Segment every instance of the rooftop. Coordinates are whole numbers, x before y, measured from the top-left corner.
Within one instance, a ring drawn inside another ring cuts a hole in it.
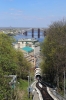
[[[24,47],[21,49],[29,53],[30,52],[34,51],[31,47],[25,46],[27,47]]]

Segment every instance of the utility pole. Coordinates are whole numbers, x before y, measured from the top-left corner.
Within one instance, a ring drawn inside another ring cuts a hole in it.
[[[28,89],[29,87],[29,76],[27,76],[28,78]]]
[[[64,98],[65,96],[65,69],[64,71]]]
[[[30,99],[30,76],[26,76],[28,77],[28,96]]]

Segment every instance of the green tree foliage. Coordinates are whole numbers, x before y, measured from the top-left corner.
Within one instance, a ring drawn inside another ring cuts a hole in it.
[[[26,79],[28,75],[30,70],[31,64],[25,59],[23,54],[22,51],[17,50],[17,64],[18,66],[17,71],[18,77],[21,77],[22,79]]]
[[[9,84],[9,83],[11,80],[12,79],[8,80],[10,79],[4,76],[7,75],[14,74],[12,75],[16,74],[18,74],[16,75],[20,78],[26,79],[27,78],[30,67],[30,65],[26,59],[25,60],[24,56],[22,52],[15,49],[12,44],[14,41],[15,40],[11,37],[5,34],[1,33],[0,34],[0,100],[11,100],[12,99],[12,95],[11,97],[12,93],[11,88]]]
[[[10,99],[11,97],[11,89],[9,85],[9,78],[8,80],[5,76],[4,78],[4,74],[1,68],[0,69],[0,100],[12,100]]]
[[[5,75],[14,74],[16,74],[17,65],[16,62],[16,54],[15,50],[12,45],[13,39],[6,35],[7,34],[0,33],[0,100],[7,100],[5,99],[11,100],[8,98],[11,98],[11,94],[10,91],[11,93],[10,89],[11,89],[9,85],[9,81],[11,81],[9,79],[5,77]]]
[[[58,21],[60,22],[55,22],[51,25],[50,26],[47,30],[47,35],[43,43],[42,44],[41,48],[42,47],[43,62],[42,65],[41,64],[43,70],[43,74],[47,75],[45,76],[48,77],[51,82],[52,83],[55,81],[57,81],[57,85],[59,88],[59,84],[58,84],[60,80],[61,82],[63,75],[64,68],[65,70],[66,68],[66,22],[62,21]]]
[[[0,66],[4,72],[5,73],[11,74],[15,74],[16,72],[17,67],[16,62],[16,54],[15,50],[12,45],[12,41],[13,42],[11,38],[5,34],[0,34]]]
[[[31,63],[27,63],[29,62],[25,59],[23,54],[22,51],[18,50],[17,50],[14,48],[13,47],[12,42],[13,44],[13,39],[8,36],[5,34],[0,34],[0,66],[2,70],[3,70],[5,74],[17,74],[18,73],[25,74],[26,77],[26,75],[29,70],[31,65],[29,64]]]

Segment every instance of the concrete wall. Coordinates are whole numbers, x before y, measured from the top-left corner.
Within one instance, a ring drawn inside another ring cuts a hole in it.
[[[14,48],[17,49],[18,49],[18,43],[16,44],[14,44]]]

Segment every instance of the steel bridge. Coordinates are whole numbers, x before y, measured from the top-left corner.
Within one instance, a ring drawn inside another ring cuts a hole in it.
[[[28,35],[28,32],[30,32],[33,38],[35,34],[36,31],[38,38],[39,38],[41,34],[40,34],[41,32],[43,36],[46,36],[46,28],[28,28],[16,27],[6,27],[4,28],[0,28],[0,31],[2,31],[7,34],[11,33],[9,34],[16,34],[14,35],[21,34],[22,34],[26,36]]]
[[[22,34],[26,36],[27,36],[29,31],[31,31],[31,34],[33,38],[35,34],[35,31],[37,31],[37,35],[39,39],[41,34],[40,34],[42,31],[42,36],[46,36],[46,32],[45,29],[41,28],[28,28],[30,29],[22,30]]]

